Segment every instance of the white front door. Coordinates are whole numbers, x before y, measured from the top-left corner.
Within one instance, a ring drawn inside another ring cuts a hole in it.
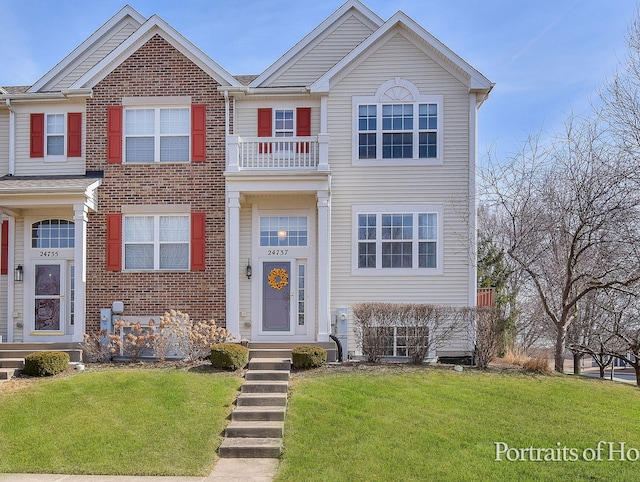
[[[30,312],[26,317],[27,338],[37,341],[52,341],[44,339],[48,336],[56,337],[72,334],[74,321],[73,305],[74,285],[74,267],[72,263],[66,260],[54,261],[38,261],[33,262],[25,276],[25,282],[30,284],[29,290],[31,294]]]

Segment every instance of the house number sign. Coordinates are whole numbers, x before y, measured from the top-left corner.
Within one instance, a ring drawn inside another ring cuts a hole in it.
[[[39,251],[39,257],[42,258],[55,258],[59,257],[59,251]]]
[[[288,250],[286,249],[271,249],[267,251],[268,256],[285,256],[288,254]]]

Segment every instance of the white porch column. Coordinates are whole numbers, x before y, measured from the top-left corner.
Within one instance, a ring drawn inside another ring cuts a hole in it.
[[[239,277],[240,255],[240,218],[239,214],[240,208],[240,193],[236,191],[227,192],[227,222],[226,237],[227,251],[226,274],[226,328],[231,331],[238,341],[240,340],[239,321],[239,290],[240,286]]]
[[[85,203],[74,205],[74,230],[75,234],[74,263],[75,270],[74,277],[74,323],[72,337],[73,342],[82,342],[84,334],[86,330],[86,252],[87,234],[88,208]]]
[[[318,285],[317,308],[317,320],[318,330],[317,341],[322,342],[329,341],[330,329],[330,263],[331,238],[330,233],[330,196],[329,191],[317,191],[318,229],[317,239],[318,247]]]

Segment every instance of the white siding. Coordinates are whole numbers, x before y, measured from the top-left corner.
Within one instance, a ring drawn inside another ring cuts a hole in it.
[[[352,15],[307,52],[288,69],[268,84],[272,86],[306,86],[311,84],[339,61],[371,34],[372,30],[356,17]]]
[[[137,28],[131,24],[125,24],[109,38],[99,45],[88,51],[83,57],[76,59],[77,65],[54,85],[46,90],[59,91],[68,88],[77,80],[117,47],[133,33]]]
[[[468,185],[469,179],[469,102],[468,88],[402,35],[397,34],[332,88],[329,99],[330,166],[332,171],[332,312],[339,308],[366,301],[414,302],[468,306],[469,266]],[[423,95],[435,94],[444,96],[444,160],[441,166],[352,167],[352,96],[373,96],[380,85],[395,77],[401,77],[414,83]],[[444,213],[443,274],[430,276],[357,276],[352,274],[353,229],[352,224],[352,206],[359,204],[442,204]]]
[[[15,318],[9,315],[9,322],[14,324],[13,328],[14,342],[19,343],[24,341],[24,327],[19,327],[15,325],[19,324],[26,325],[26,315],[24,312],[25,307],[24,296],[24,282],[14,282],[14,306],[13,311],[19,315]],[[24,244],[24,236],[20,233],[24,233],[24,219],[16,219],[15,224],[15,230],[16,236],[12,239],[15,239],[15,265],[21,264],[25,267]]]
[[[17,109],[16,120],[16,157],[15,176],[57,175],[84,175],[86,167],[84,157],[85,153],[86,131],[85,127],[86,121],[85,108],[84,104],[72,104],[67,103],[59,105],[47,104]],[[83,157],[75,158],[68,158],[63,161],[47,161],[43,158],[30,158],[30,113],[68,113],[70,112],[82,112],[83,117],[82,140],[82,151]]]
[[[290,109],[294,110],[299,107],[311,107],[311,135],[317,135],[320,129],[320,102],[304,97],[297,99],[289,99],[286,101],[279,100],[251,101],[244,102],[240,101],[236,103],[236,129],[235,133],[242,137],[257,137],[257,112],[258,108],[286,109]]]
[[[240,275],[240,298],[239,309],[241,314],[246,313],[246,317],[240,316],[240,334],[241,338],[251,339],[251,326],[245,326],[245,323],[250,323],[254,315],[251,311],[251,282],[246,276],[246,272],[247,260],[251,259],[252,239],[251,240],[252,220],[252,206],[249,204],[242,204],[240,211],[240,266],[238,267]],[[257,276],[258,271],[257,266],[252,266]],[[254,322],[258,323],[256,312]]]
[[[4,109],[0,111],[0,176],[7,174],[9,169],[9,120],[10,116],[9,111]]]

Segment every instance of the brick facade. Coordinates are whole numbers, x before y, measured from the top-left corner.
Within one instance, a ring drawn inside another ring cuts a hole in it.
[[[99,327],[99,312],[116,300],[124,301],[126,316],[160,314],[171,307],[189,313],[192,319],[214,319],[223,326],[225,319],[225,186],[223,174],[225,167],[225,104],[223,96],[217,89],[218,83],[162,38],[156,35],[95,86],[93,98],[86,102],[86,153],[87,171],[104,171],[104,179],[98,195],[99,212],[89,215],[87,254],[87,333]],[[192,212],[206,212],[206,270],[191,272],[144,272],[138,273],[106,271],[106,213],[120,213],[122,205],[140,205],[189,204]],[[207,136],[206,146],[207,157],[204,163],[106,164],[107,106],[122,105],[122,97],[191,96],[192,104],[206,104]]]

